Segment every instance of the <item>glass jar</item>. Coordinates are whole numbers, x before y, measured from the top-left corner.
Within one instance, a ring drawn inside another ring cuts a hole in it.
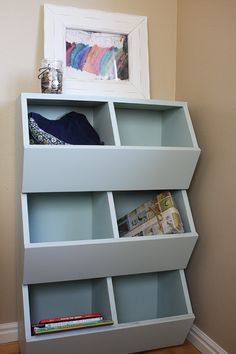
[[[39,79],[41,79],[41,89],[42,93],[49,93],[58,94],[62,93],[63,70],[63,63],[61,60],[53,59],[43,59],[42,62],[41,68],[39,69],[40,73],[38,76]]]

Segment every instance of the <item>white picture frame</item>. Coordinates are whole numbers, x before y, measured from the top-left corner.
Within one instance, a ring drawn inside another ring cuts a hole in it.
[[[147,17],[116,13],[112,13],[96,10],[90,10],[73,7],[67,7],[48,4],[44,4],[44,58],[53,59],[58,59],[63,61],[64,68],[63,93],[83,95],[91,95],[136,98],[150,98],[149,77],[148,46]],[[95,80],[79,79],[74,77],[70,77],[66,72],[66,31],[69,29],[102,33],[127,35],[128,41],[128,80]]]

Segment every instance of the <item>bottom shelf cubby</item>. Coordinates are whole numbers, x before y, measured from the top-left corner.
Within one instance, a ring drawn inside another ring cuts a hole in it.
[[[75,281],[40,284],[35,284],[28,287],[30,314],[30,318],[31,324],[37,324],[41,320],[46,320],[52,318],[58,318],[72,316],[80,314],[86,314],[99,313],[103,314],[104,319],[111,319],[111,315],[109,298],[107,284],[107,279],[94,279]]]
[[[187,314],[188,312],[183,285],[181,281],[181,274],[177,271],[173,271],[171,272],[165,272],[136,275],[131,275],[119,277],[114,277],[113,282],[114,292],[118,322],[119,323],[126,323],[140,321],[154,320],[162,318],[183,315]]]
[[[136,353],[141,351],[175,345],[183,343],[190,329],[194,319],[189,298],[184,272],[180,270],[131,275],[53,283],[23,285],[23,311],[25,316],[23,325],[25,334],[21,337],[22,354],[49,354],[53,353],[62,354],[68,353],[73,354],[121,354]],[[43,319],[78,315],[90,313],[101,313],[105,320],[111,320],[113,324],[102,326],[69,330],[53,333],[33,335],[31,331],[31,326]]]

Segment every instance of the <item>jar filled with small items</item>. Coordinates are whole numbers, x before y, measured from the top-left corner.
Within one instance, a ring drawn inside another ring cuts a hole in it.
[[[40,73],[38,76],[39,79],[41,79],[41,89],[42,93],[46,93],[61,94],[62,92],[63,70],[63,63],[61,60],[51,59],[43,59],[42,62],[41,68],[39,69]]]

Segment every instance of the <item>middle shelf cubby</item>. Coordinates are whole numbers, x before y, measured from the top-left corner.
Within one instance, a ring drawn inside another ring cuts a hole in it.
[[[198,236],[195,229],[186,191],[182,190],[175,190],[172,194],[182,219],[184,229],[184,233],[154,235],[148,236],[120,237],[117,221],[120,217],[157,195],[157,191],[103,192],[47,193],[31,193],[22,195],[23,241],[24,247],[23,251],[24,263],[23,280],[25,284],[91,278],[97,278],[110,275],[114,276],[144,272],[162,271],[174,269],[184,269],[187,265]]]
[[[27,205],[29,220],[29,231],[30,243],[57,242],[64,242],[87,240],[114,238],[114,231],[112,226],[111,209],[109,201],[109,193],[99,192],[88,192],[78,193],[39,193],[27,195]]]

